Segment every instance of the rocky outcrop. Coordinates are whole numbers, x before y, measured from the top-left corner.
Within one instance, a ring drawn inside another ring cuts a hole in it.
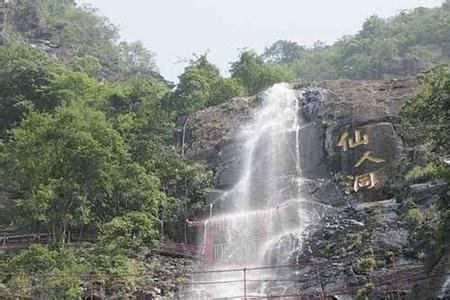
[[[361,189],[348,200],[367,201],[378,199],[387,199],[392,196],[385,184],[396,179],[401,160],[407,155],[403,147],[398,128],[398,113],[402,105],[415,86],[415,80],[411,79],[387,81],[351,81],[345,80],[316,82],[306,86],[295,86],[299,93],[302,118],[304,122],[299,136],[301,145],[308,145],[301,148],[302,168],[303,175],[306,179],[305,189],[319,201],[339,206],[348,203],[339,197],[331,197],[330,194],[339,194],[335,187],[336,178],[342,181],[343,185],[352,183],[348,177],[375,172],[377,184],[371,189]],[[236,135],[237,129],[251,117],[253,107],[259,103],[261,96],[251,98],[236,98],[229,102],[217,107],[212,107],[197,113],[181,125],[176,135],[176,141],[181,146],[184,135],[185,154],[188,158],[205,162],[215,173],[215,185],[218,190],[225,190],[235,184],[238,178],[237,174],[241,161],[238,154],[243,142]],[[345,151],[338,145],[343,133],[348,133],[347,142],[355,136],[355,130],[359,130],[362,136],[368,135],[369,141],[359,147],[349,148]],[[354,167],[367,151],[371,152],[359,167]],[[373,157],[384,161],[378,163],[372,162]]]
[[[393,181],[397,178],[399,167],[399,162],[405,157],[406,153],[403,148],[401,134],[397,129],[399,121],[398,114],[401,107],[415,87],[415,81],[410,79],[382,81],[329,81],[313,84],[321,86],[325,91],[326,95],[322,101],[311,101],[309,96],[305,98],[302,109],[317,129],[323,131],[325,154],[328,170],[348,185],[349,191],[355,192],[354,184],[357,180],[356,176],[373,173],[375,185],[369,189],[361,187],[355,194],[359,201],[367,201],[379,199],[386,199],[391,196],[386,189],[386,183]],[[360,143],[355,142],[359,134]],[[352,182],[349,176],[354,177]]]
[[[402,57],[396,57],[385,59],[380,61],[378,67],[379,68],[378,72],[373,72],[369,73],[365,79],[375,79],[380,78],[389,79],[394,78],[400,76],[409,76],[414,75],[424,70],[426,70],[432,67],[433,63],[423,58],[418,57],[414,55],[408,54]],[[423,47],[439,55],[443,51],[442,47],[432,47],[436,45],[428,45]]]
[[[204,162],[213,169],[219,169],[219,164],[226,165],[226,161],[230,158],[226,155],[222,156],[220,151],[224,151],[228,153],[233,152],[225,149],[233,144],[237,144],[234,141],[237,131],[244,122],[248,121],[252,113],[252,109],[257,105],[257,98],[245,98],[237,97],[217,107],[210,107],[204,110],[198,112],[186,119],[182,120],[179,125],[179,129],[175,132],[175,143],[179,146],[184,147],[187,158]]]
[[[19,35],[21,39],[34,46],[42,49],[52,54],[58,55],[57,48],[60,46],[53,42],[53,37],[56,33],[56,29],[46,25],[40,15],[39,0],[0,0],[0,45],[5,45],[8,41],[8,35],[13,35],[15,40]],[[10,32],[5,29],[8,27]]]
[[[57,17],[46,18],[45,4],[38,0],[0,0],[0,45],[22,41],[32,46],[43,50],[53,57],[57,58],[63,63],[74,67],[79,58],[89,57],[97,59],[101,65],[99,70],[92,71],[90,75],[101,81],[110,82],[123,81],[136,73],[120,66],[121,64],[117,61],[120,51],[115,40],[100,41],[96,47],[97,39],[96,29],[92,32],[85,28],[81,28],[79,24],[70,19],[73,11],[77,9],[82,10],[83,8],[77,6],[76,1],[72,0],[62,3]],[[170,85],[157,71],[153,70],[142,71],[138,74],[142,77],[152,78]],[[98,51],[101,43],[108,43],[111,51],[106,54]],[[69,13],[64,13],[61,8],[66,5]],[[79,41],[78,45],[74,45],[75,40]],[[116,50],[116,55],[109,53]]]
[[[413,268],[423,267],[424,263],[410,237],[410,229],[405,226],[405,199],[414,197],[419,205],[427,207],[436,203],[448,189],[444,183],[437,182],[411,185],[401,193],[397,185],[404,170],[404,163],[410,155],[411,151],[400,127],[399,112],[403,104],[416,88],[416,80],[408,79],[385,81],[352,81],[346,80],[314,82],[308,85],[294,86],[298,94],[300,112],[303,123],[299,132],[301,162],[304,194],[310,199],[328,206],[325,216],[318,224],[308,228],[300,242],[297,235],[284,236],[275,247],[277,252],[286,254],[282,245],[297,245],[298,250],[290,256],[291,264],[300,261],[322,261],[344,259],[344,263],[332,263],[330,268],[323,270],[322,288],[328,290],[349,289],[348,296],[354,295],[364,285],[378,284],[372,295],[385,293],[398,295],[411,290],[415,284],[413,280],[402,282],[401,289],[383,283],[396,265],[404,265]],[[257,105],[261,96],[253,98],[237,98],[228,103],[199,112],[190,118],[178,135],[185,137],[185,153],[188,158],[205,162],[214,170],[216,190],[211,195],[211,201],[221,201],[223,192],[235,184],[239,176],[241,140],[236,134],[238,128],[251,117],[253,107]],[[281,286],[268,284],[267,291],[276,293],[279,289],[295,295],[295,291],[317,292],[318,287],[311,283],[299,281],[295,284]],[[270,260],[275,257],[269,253]]]

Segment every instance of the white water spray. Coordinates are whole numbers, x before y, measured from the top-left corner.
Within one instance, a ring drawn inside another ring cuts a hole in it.
[[[261,107],[256,110],[251,121],[242,128],[237,138],[243,142],[242,168],[238,183],[223,196],[226,201],[230,201],[235,210],[230,214],[216,216],[208,220],[207,230],[214,233],[214,264],[208,268],[212,269],[235,268],[240,269],[272,263],[280,263],[287,259],[286,251],[291,252],[297,248],[301,233],[316,217],[310,202],[302,198],[301,190],[303,182],[301,174],[300,139],[302,121],[299,116],[299,100],[302,96],[286,84],[278,84],[265,92]],[[214,297],[232,297],[246,293],[264,295],[264,285],[250,285],[244,288],[242,284],[242,273],[238,271],[226,273],[208,273],[195,279],[198,284],[196,287]],[[257,281],[266,276],[267,272],[247,274],[248,279]],[[295,235],[295,244],[286,246],[284,242],[280,242],[282,237]]]

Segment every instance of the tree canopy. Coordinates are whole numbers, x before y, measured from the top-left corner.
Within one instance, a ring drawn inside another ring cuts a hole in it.
[[[213,185],[213,173],[207,166],[187,160],[173,144],[173,133],[176,126],[200,110],[225,103],[232,98],[252,96],[276,83],[335,78],[368,79],[410,75],[450,59],[450,0],[435,8],[417,8],[387,19],[371,15],[356,35],[343,37],[331,45],[318,42],[309,48],[294,41],[278,40],[260,54],[250,49],[244,49],[230,67],[230,76],[224,76],[205,54],[193,55],[176,84],[166,81],[158,71],[154,54],[140,42],[125,42],[120,40],[117,27],[90,6],[77,6],[74,0],[14,1],[17,9],[5,21],[6,44],[0,47],[0,188],[7,185],[17,193],[15,205],[0,213],[11,215],[7,218],[0,217],[0,229],[7,229],[53,233],[56,238],[51,247],[33,246],[13,255],[8,262],[0,261],[5,268],[15,272],[8,275],[0,274],[0,281],[14,291],[29,289],[33,296],[60,299],[80,298],[85,274],[98,271],[102,280],[113,282],[118,278],[126,284],[133,280],[122,274],[134,274],[138,269],[133,251],[141,247],[150,246],[159,239],[182,240],[186,217],[193,215],[199,218],[208,213],[206,191]],[[447,67],[441,66],[419,75],[420,89],[403,107],[401,115],[404,128],[412,130],[429,145],[432,153],[438,156],[448,156],[450,129],[450,73]],[[98,245],[77,249],[67,246],[73,234],[91,231],[98,234]],[[436,163],[426,173],[441,172],[449,180],[448,166]],[[450,221],[444,217],[440,238],[444,239]],[[44,35],[45,43],[35,37],[36,32]],[[40,9],[36,12],[32,9],[37,2]],[[32,19],[31,25],[22,20]],[[68,277],[65,273],[77,274]]]

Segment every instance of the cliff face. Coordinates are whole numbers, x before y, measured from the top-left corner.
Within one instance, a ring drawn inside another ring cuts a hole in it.
[[[45,25],[39,14],[39,0],[28,0],[24,1],[14,0],[0,0],[0,40],[2,45],[7,42],[8,30],[13,31],[8,34],[14,33],[31,44],[49,51],[58,47],[59,46],[51,42],[51,37],[55,34],[55,30],[50,27]]]
[[[299,113],[303,122],[299,135],[302,172],[305,182],[303,192],[310,200],[324,204],[329,207],[323,219],[317,224],[308,228],[304,234],[302,242],[294,241],[298,237],[290,236],[284,237],[266,254],[268,259],[276,263],[276,253],[283,253],[283,247],[302,244],[290,256],[291,262],[311,259],[325,261],[343,258],[343,263],[333,264],[322,271],[322,286],[324,290],[351,289],[369,283],[377,284],[397,264],[412,267],[422,267],[424,263],[412,238],[413,233],[405,226],[407,206],[404,199],[414,198],[421,208],[429,207],[447,192],[447,186],[441,182],[431,182],[400,188],[399,184],[408,158],[414,155],[415,148],[409,137],[405,137],[399,125],[399,110],[416,86],[416,81],[412,79],[386,81],[350,81],[346,80],[317,82],[307,86],[295,86],[300,104]],[[241,152],[242,142],[236,134],[238,128],[251,117],[253,107],[257,106],[260,97],[249,99],[237,98],[228,103],[199,112],[190,118],[177,136],[184,136],[186,157],[207,163],[215,172],[215,190],[210,194],[217,210],[225,211],[229,208],[223,193],[235,184],[239,176],[239,168],[242,162]],[[306,292],[319,292],[312,284],[299,282],[286,285],[269,284],[267,290],[274,291],[282,289],[287,293]],[[415,280],[403,280],[400,293],[412,291]],[[444,285],[445,275],[433,280],[437,286]],[[391,261],[395,256],[395,265]]]
[[[47,7],[45,1],[35,0],[0,0],[0,46],[19,41],[24,42],[32,46],[43,50],[71,68],[77,70],[82,70],[99,80],[107,82],[125,81],[130,77],[136,75],[152,78],[168,83],[153,67],[149,66],[148,69],[136,71],[126,56],[122,55],[124,42],[120,41],[116,31],[117,29],[105,19],[95,14],[94,10],[80,6],[71,0],[65,0]],[[88,59],[79,66],[80,59]]]
[[[349,201],[368,201],[391,197],[393,192],[387,183],[395,181],[402,166],[401,162],[409,153],[405,147],[398,128],[399,120],[398,113],[403,103],[414,89],[416,82],[411,79],[387,81],[325,81],[314,83],[309,86],[297,86],[293,88],[298,91],[301,104],[300,112],[303,122],[300,135],[301,145],[302,168],[303,176],[314,185],[330,182],[341,182],[340,189],[344,193],[343,185],[349,183],[347,176],[375,173],[377,184],[371,189],[358,188],[358,192],[350,189]],[[185,151],[188,158],[205,162],[215,171],[215,185],[218,190],[226,190],[236,183],[240,161],[239,152],[242,142],[236,136],[237,131],[244,122],[251,118],[252,108],[258,105],[260,97],[253,98],[236,98],[221,106],[209,108],[190,117],[185,125]],[[345,203],[328,195],[321,195],[316,197],[318,201],[339,206]],[[183,130],[181,125],[176,138],[181,146]],[[354,143],[358,134],[361,144],[355,146],[348,143]],[[356,166],[362,158],[360,165]]]

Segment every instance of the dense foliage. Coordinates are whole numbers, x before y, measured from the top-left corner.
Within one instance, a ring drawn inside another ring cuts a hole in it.
[[[170,145],[172,132],[176,119],[181,114],[169,106],[173,94],[165,83],[153,78],[131,78],[128,82],[119,84],[102,84],[85,73],[71,71],[45,55],[42,51],[23,45],[13,45],[0,48],[5,55],[1,56],[2,74],[0,78],[2,88],[2,116],[0,123],[3,140],[2,170],[20,193],[19,212],[21,217],[13,226],[28,226],[55,233],[60,240],[66,238],[71,231],[83,228],[93,230],[101,227],[103,223],[130,211],[147,212],[151,215],[159,216],[167,205],[178,199],[187,205],[202,202],[203,190],[210,183],[209,174],[201,166],[184,161]],[[21,64],[18,68],[8,67],[13,63]]]
[[[38,245],[33,245],[10,260],[5,267],[9,270],[8,283],[10,289],[2,293],[2,297],[11,299],[30,296],[36,298],[46,297],[56,299],[78,299],[88,297],[91,289],[89,285],[91,278],[98,280],[106,280],[113,277],[117,285],[122,285],[125,290],[132,287],[133,275],[138,273],[138,267],[135,262],[124,254],[117,253],[108,248],[101,248],[89,247],[81,249],[65,248],[54,250]]]
[[[413,98],[409,99],[402,112],[403,122],[408,127],[414,127],[421,138],[433,144],[433,151],[444,154],[450,154],[450,71],[447,66],[439,66],[421,74],[419,77],[421,84],[420,92]]]
[[[287,66],[296,74],[296,78],[301,80],[346,78],[353,79],[375,79],[393,76],[412,75],[435,64],[447,61],[450,57],[450,1],[447,0],[441,7],[433,8],[418,8],[402,12],[397,16],[387,19],[376,16],[372,16],[365,21],[362,29],[358,34],[351,36],[345,36],[330,46],[319,42],[310,48],[305,48],[291,41],[278,41],[266,49],[262,56],[268,62]]]
[[[129,43],[120,41],[117,28],[92,8],[77,6],[73,0],[40,0],[37,14],[33,13],[32,1],[17,1],[11,24],[6,24],[7,45],[0,46],[0,186],[13,187],[19,198],[11,210],[1,212],[0,229],[35,231],[52,234],[54,241],[49,247],[33,246],[13,255],[11,260],[0,262],[8,274],[0,274],[0,279],[10,291],[37,297],[45,295],[57,299],[80,298],[85,290],[90,271],[106,282],[121,281],[127,288],[138,268],[133,256],[138,248],[152,245],[161,239],[183,240],[185,219],[193,215],[201,217],[207,206],[205,192],[212,184],[212,174],[203,165],[186,160],[172,144],[172,133],[177,123],[199,110],[215,105],[219,105],[236,96],[251,96],[278,82],[327,78],[379,78],[392,75],[405,75],[450,58],[450,1],[435,9],[417,8],[386,20],[375,16],[367,19],[358,35],[348,36],[329,46],[317,42],[311,49],[290,41],[277,41],[260,55],[252,50],[244,50],[231,65],[230,78],[223,77],[217,67],[209,62],[206,54],[192,57],[176,85],[167,82],[157,71],[153,54],[139,42]],[[418,94],[407,103],[402,112],[403,124],[414,128],[429,144],[436,157],[448,155],[450,130],[449,114],[450,74],[447,67],[439,67],[421,75],[422,88]],[[434,242],[442,246],[447,237],[449,220],[447,208],[436,218],[434,212],[423,216],[415,209],[408,215],[410,226],[435,230]],[[450,174],[448,167],[435,158],[426,167],[411,169],[408,179],[444,178]],[[74,235],[90,232],[98,234],[97,245],[75,249],[67,246]],[[43,32],[49,43],[32,46],[25,42],[39,40],[35,35]]]
[[[14,46],[8,47],[0,47],[0,84],[2,88],[0,92],[0,137],[5,137],[7,130],[17,125],[26,111],[31,108],[41,111],[51,110],[61,103],[62,99],[55,95],[51,95],[53,91],[50,85],[54,84],[56,79],[61,73],[62,66],[50,58],[42,51],[28,47]]]
[[[0,102],[2,107],[0,122],[0,186],[6,185],[15,190],[19,198],[8,213],[9,217],[1,219],[0,228],[47,233],[54,237],[51,250],[41,247],[33,247],[20,253],[7,268],[15,272],[0,275],[8,287],[8,291],[17,290],[23,294],[50,295],[56,298],[76,298],[86,289],[79,285],[89,279],[85,275],[92,271],[104,274],[104,280],[118,280],[111,270],[118,267],[126,274],[136,271],[135,262],[130,257],[139,246],[150,246],[162,238],[183,240],[185,218],[193,214],[200,216],[206,207],[205,190],[211,185],[211,173],[201,165],[186,161],[172,145],[172,133],[178,117],[184,113],[172,109],[173,92],[166,82],[150,76],[131,76],[128,81],[119,83],[102,83],[80,69],[76,71],[52,58],[42,51],[19,42],[0,47]],[[87,232],[98,234],[98,248],[75,251],[65,245],[76,236]],[[64,273],[73,274],[66,277],[59,276]],[[36,283],[34,287],[28,288],[30,282]],[[196,111],[190,108],[185,112]]]
[[[402,123],[406,129],[414,135],[416,144],[423,144],[427,152],[426,158],[427,166],[417,165],[413,160],[411,169],[406,175],[406,179],[409,183],[424,182],[428,180],[444,180],[450,186],[450,167],[449,163],[450,147],[450,71],[447,65],[441,65],[419,75],[420,88],[416,95],[409,99],[401,111]],[[427,250],[433,259],[438,256],[450,246],[450,217],[449,196],[445,195],[439,202],[427,208],[422,207],[412,199],[407,199],[407,204],[409,208],[407,221],[408,225],[413,232],[412,237],[413,241],[417,246]]]
[[[254,51],[243,51],[240,55],[237,61],[232,64],[231,69],[232,78],[235,78],[246,87],[247,94],[252,95],[261,91],[278,82],[291,82],[294,78],[294,74],[285,66],[277,64],[268,64],[264,63],[263,59],[257,55]]]

